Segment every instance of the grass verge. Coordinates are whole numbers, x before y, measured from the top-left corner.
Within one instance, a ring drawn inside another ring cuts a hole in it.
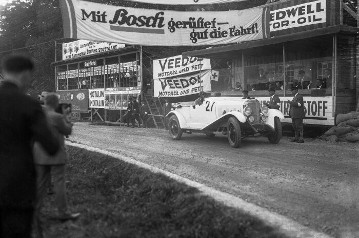
[[[205,238],[216,237],[222,238],[238,237],[261,238],[286,237],[273,228],[268,226],[256,218],[235,209],[227,207],[202,194],[196,189],[187,186],[160,174],[156,174],[141,168],[107,156],[73,147],[68,147],[70,157],[67,172],[67,178],[70,182],[68,188],[70,207],[74,210],[82,214],[81,218],[74,222],[61,223],[51,218],[54,214],[53,196],[45,201],[45,206],[43,210],[45,231],[46,237],[59,238],[69,237],[73,238],[82,237],[89,237],[93,238],[102,237],[149,237],[153,238],[170,237],[201,237]]]

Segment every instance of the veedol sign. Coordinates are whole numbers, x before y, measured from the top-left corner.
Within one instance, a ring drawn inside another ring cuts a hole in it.
[[[184,57],[181,55],[177,55],[177,56],[166,58],[155,60],[153,62],[153,78],[161,78],[172,77],[184,74],[205,70],[211,69],[210,59],[199,58],[195,57]]]
[[[63,17],[65,38],[73,38],[99,41],[118,42],[126,44],[137,45],[178,46],[201,45],[213,45],[233,43],[254,40],[263,39],[262,22],[263,8],[260,7],[242,10],[228,11],[224,12],[220,11],[175,11],[133,8],[101,4],[80,0],[60,0]]]
[[[194,74],[187,76],[183,76],[174,78],[154,79],[154,97],[177,97],[190,95],[197,94],[202,91],[208,92],[211,91],[211,70],[206,70],[206,71]]]
[[[270,30],[271,32],[283,30],[293,28],[305,26],[322,23],[326,23],[326,0],[319,0],[315,1],[302,4],[280,9],[276,10],[270,12]]]

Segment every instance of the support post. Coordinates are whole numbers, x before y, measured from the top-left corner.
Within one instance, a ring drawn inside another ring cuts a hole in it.
[[[287,87],[286,80],[286,57],[285,46],[284,42],[282,46],[283,62],[283,78],[284,80],[283,85],[284,93],[283,95],[285,98],[286,94]]]
[[[143,94],[143,89],[144,87],[143,82],[144,84],[143,79],[143,48],[144,47],[140,46],[140,57],[139,61],[140,67],[139,71],[140,75],[140,89],[141,95],[140,93],[141,103],[142,103],[144,95]]]
[[[338,65],[337,48],[337,36],[336,33],[333,37],[333,49],[332,68],[332,103],[333,105],[332,110],[332,114],[335,118],[336,109],[337,83],[337,69]]]
[[[242,50],[242,63],[241,61],[242,69],[242,90],[246,89],[245,88],[246,83],[245,79],[244,68],[245,64],[244,63],[244,53]]]

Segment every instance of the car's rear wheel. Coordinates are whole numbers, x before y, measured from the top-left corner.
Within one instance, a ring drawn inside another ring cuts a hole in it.
[[[241,130],[239,121],[234,117],[230,117],[228,120],[227,127],[227,135],[230,146],[234,148],[238,148],[240,146],[241,142]]]
[[[179,121],[176,115],[172,115],[169,120],[168,124],[169,132],[172,138],[172,139],[176,140],[180,140],[182,136],[183,132],[183,130],[181,129]]]
[[[274,144],[278,144],[282,137],[282,125],[280,119],[277,117],[275,117],[274,120],[274,132],[268,135],[268,139],[270,143]]]

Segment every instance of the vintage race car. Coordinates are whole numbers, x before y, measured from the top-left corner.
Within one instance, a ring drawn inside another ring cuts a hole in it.
[[[195,132],[203,133],[210,137],[215,136],[214,132],[221,132],[225,135],[227,135],[230,146],[237,148],[239,147],[243,138],[250,136],[266,136],[272,144],[278,144],[282,136],[282,130],[281,119],[285,119],[281,111],[274,109],[269,109],[265,106],[261,107],[259,101],[255,99],[243,99],[239,97],[211,97],[203,99],[202,105],[196,105],[192,102],[178,103],[173,110],[166,115],[168,119],[168,127],[171,137],[176,140],[180,140],[184,132],[190,133]]]

